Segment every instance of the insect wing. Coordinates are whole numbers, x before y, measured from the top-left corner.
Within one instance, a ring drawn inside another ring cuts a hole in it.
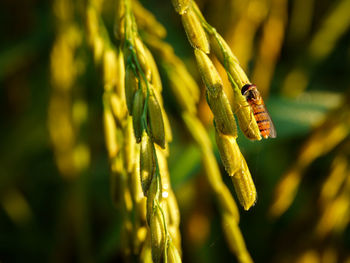
[[[271,138],[275,138],[277,137],[277,133],[274,125],[269,113],[266,108],[265,106],[266,114],[266,116],[268,120],[270,125],[270,129],[269,136]]]

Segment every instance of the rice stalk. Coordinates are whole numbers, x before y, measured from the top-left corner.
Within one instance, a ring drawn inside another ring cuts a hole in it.
[[[236,125],[233,117],[233,113],[228,103],[227,97],[223,89],[223,83],[210,58],[205,54],[209,52],[209,48],[204,48],[193,44],[197,39],[203,29],[209,36],[210,43],[214,52],[227,71],[227,74],[235,93],[234,108],[241,129],[248,138],[261,140],[260,132],[250,107],[246,107],[247,103],[240,90],[245,84],[250,83],[246,75],[239,65],[237,58],[235,57],[229,47],[215,29],[207,23],[193,0],[186,13],[191,17],[191,21],[196,21],[196,26],[191,27],[185,24],[183,25],[191,44],[195,49],[195,56],[202,79],[207,89],[207,100],[213,114],[217,129],[222,133],[231,136],[234,140],[237,136]],[[219,151],[226,170],[232,172],[239,172],[242,168],[240,164],[245,162],[243,155],[240,152],[238,147],[232,149],[231,153],[236,155],[228,159],[226,150],[236,145],[225,144],[225,147],[219,147]],[[251,199],[247,200],[239,199],[243,206],[248,209],[247,204],[254,204]],[[242,173],[247,175],[248,178],[240,177],[250,184],[253,184],[249,173]],[[251,195],[239,194],[240,197],[252,197]],[[243,183],[234,185],[239,186],[247,185]],[[243,188],[241,192],[245,192],[247,188]],[[229,176],[235,176],[231,172]],[[249,189],[256,189],[253,186]]]
[[[167,261],[167,255],[181,255],[180,236],[175,236],[167,229],[179,227],[179,210],[173,210],[177,206],[175,197],[171,189],[166,160],[168,143],[171,139],[171,132],[168,119],[164,109],[161,95],[162,85],[156,64],[151,53],[144,44],[138,33],[136,21],[140,21],[141,27],[148,28],[158,24],[155,30],[157,35],[165,35],[159,23],[152,17],[148,16],[149,12],[144,9],[139,3],[135,4],[136,8],[137,20],[134,16],[134,8],[129,0],[117,2],[119,12],[115,29],[115,33],[120,42],[120,50],[124,55],[125,64],[119,63],[125,67],[125,73],[124,92],[132,125],[134,136],[134,147],[140,151],[133,151],[132,155],[125,155],[126,167],[135,160],[139,160],[132,170],[134,175],[138,174],[139,180],[133,180],[131,194],[133,198],[134,207],[133,220],[133,227],[132,231],[134,238],[133,244],[134,254],[145,253],[145,261],[149,256],[149,251],[154,262]],[[172,252],[168,252],[171,243],[179,244],[175,247],[171,246]],[[123,149],[132,149],[132,145]],[[135,195],[143,197],[135,199]],[[147,228],[147,233],[142,230]],[[140,232],[145,234],[140,237]],[[117,28],[124,26],[124,29]],[[120,14],[121,10],[125,13]],[[146,245],[147,241],[151,244]]]

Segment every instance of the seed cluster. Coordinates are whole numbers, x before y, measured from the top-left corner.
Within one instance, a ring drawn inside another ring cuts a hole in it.
[[[250,139],[260,141],[261,137],[259,129],[252,112],[240,90],[245,84],[250,83],[246,75],[239,65],[238,61],[225,41],[205,20],[199,9],[194,1],[188,1],[186,9],[181,12],[184,28],[190,43],[194,49],[195,56],[202,79],[206,87],[206,95],[208,104],[214,116],[214,122],[216,134],[216,140],[222,161],[227,172],[231,177],[239,200],[243,207],[247,210],[256,202],[256,190],[247,165],[245,160],[239,149],[236,141],[237,135],[237,130],[234,115],[235,114],[242,132]],[[208,54],[213,53],[218,59],[224,67],[233,90],[234,94],[233,108],[231,108],[223,87],[223,82]],[[179,4],[173,1],[175,9]]]
[[[164,109],[161,95],[162,85],[156,64],[152,55],[138,34],[137,21],[145,28],[154,28],[159,35],[164,35],[165,31],[163,27],[154,20],[140,4],[135,2],[135,9],[130,0],[121,0],[116,3],[116,18],[114,31],[117,42],[117,47],[113,44],[108,35],[95,3],[91,2],[87,9],[87,23],[90,45],[94,53],[96,64],[101,63],[104,74],[104,85],[105,91],[103,96],[104,108],[104,122],[106,145],[109,157],[111,170],[112,194],[115,204],[124,215],[123,237],[126,255],[141,254],[141,259],[145,262],[159,262],[163,260],[171,262],[181,262],[181,240],[179,230],[180,217],[175,196],[171,188],[166,158],[168,154],[168,143],[172,138],[169,122]]]

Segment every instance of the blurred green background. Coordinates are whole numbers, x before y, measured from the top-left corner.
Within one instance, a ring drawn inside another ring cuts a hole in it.
[[[257,204],[247,212],[242,209],[240,227],[249,251],[256,262],[350,262],[350,230],[348,225],[350,217],[350,192],[346,184],[346,176],[339,194],[345,195],[342,229],[335,227],[320,237],[313,231],[326,211],[317,203],[322,187],[337,166],[334,160],[341,156],[345,158],[345,170],[336,174],[350,174],[349,157],[349,131],[350,121],[345,119],[345,135],[327,151],[320,150],[310,162],[299,171],[303,176],[294,201],[284,215],[274,218],[268,217],[277,181],[296,165],[311,136],[321,130],[326,134],[332,125],[327,123],[338,115],[349,112],[350,62],[350,0],[297,0],[293,1],[271,0],[257,1],[221,0],[215,1],[203,0],[197,2],[207,19],[228,41],[249,76],[260,88],[277,130],[278,138],[257,142],[250,142],[241,133],[238,142],[250,168],[258,193]],[[82,30],[81,42],[76,53],[79,69],[70,99],[81,103],[84,120],[76,131],[75,139],[81,147],[76,149],[76,158],[86,164],[72,176],[63,176],[58,168],[48,127],[48,111],[52,94],[50,70],[50,54],[59,30],[51,1],[29,0],[17,1],[3,0],[0,5],[0,108],[0,146],[0,262],[122,262],[120,231],[121,219],[110,198],[109,171],[102,126],[102,98],[103,90],[100,70],[94,64],[92,55],[86,43],[84,13],[85,0],[72,1],[76,26]],[[170,145],[169,166],[173,186],[181,211],[181,230],[184,262],[235,262],[235,258],[228,250],[220,225],[220,217],[201,170],[199,150],[184,129],[178,109],[165,82],[163,94],[166,109],[171,121],[174,140]],[[186,64],[201,85],[191,49],[188,43],[179,18],[169,1],[141,1],[168,30],[166,39],[174,48],[176,53]],[[113,1],[105,0],[103,14],[109,28],[113,27]],[[200,106],[202,121],[211,129],[211,121],[206,118],[207,108]],[[232,183],[222,168],[223,178],[233,194]],[[321,136],[317,142],[321,146],[328,141]]]

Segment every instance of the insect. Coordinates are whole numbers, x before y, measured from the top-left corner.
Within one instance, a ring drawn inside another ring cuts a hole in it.
[[[254,116],[259,128],[261,134],[263,138],[267,139],[268,137],[273,138],[277,137],[276,136],[276,131],[272,121],[266,108],[262,98],[260,94],[255,85],[251,84],[247,84],[242,87],[241,92],[243,96],[245,96],[246,99],[253,111]]]

